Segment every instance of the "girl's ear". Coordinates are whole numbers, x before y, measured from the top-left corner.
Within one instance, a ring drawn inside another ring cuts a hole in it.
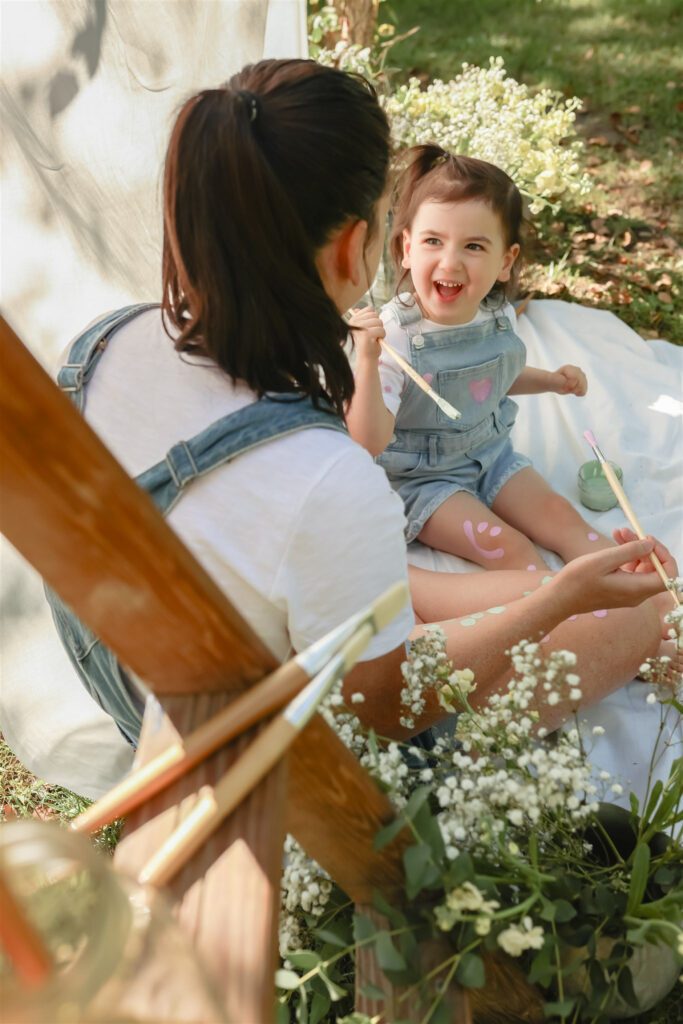
[[[410,269],[410,251],[411,245],[410,232],[406,229],[404,229],[402,235],[403,256],[402,259],[401,264],[404,269]]]
[[[508,249],[504,255],[500,273],[499,274],[497,280],[501,282],[509,281],[513,265],[520,251],[520,245],[515,243]]]

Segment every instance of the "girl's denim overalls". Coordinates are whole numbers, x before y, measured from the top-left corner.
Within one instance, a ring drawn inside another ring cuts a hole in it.
[[[506,317],[496,312],[489,321],[424,333],[420,331],[421,312],[414,300],[407,306],[394,298],[386,307],[405,330],[410,344],[410,363],[432,388],[463,414],[460,420],[453,421],[409,378],[397,413],[393,437],[388,447],[375,461],[384,468],[394,489],[403,499],[407,521],[406,541],[415,539],[433,513],[451,495],[460,490],[468,491],[489,507],[502,487],[513,474],[532,463],[528,458],[514,451],[508,437],[517,413],[517,405],[505,394],[526,364],[526,348]]]
[[[338,418],[320,409],[315,409],[310,401],[291,394],[283,394],[266,398],[219,419],[188,441],[179,441],[167,454],[165,459],[138,476],[135,481],[149,493],[162,514],[167,514],[180,499],[193,480],[208,473],[251,449],[276,438],[310,427],[321,427],[347,432]],[[144,707],[144,697],[134,677],[120,665],[115,657],[74,614],[50,588],[46,587],[46,594],[59,636],[81,680],[90,694],[115,721],[126,739],[135,746],[138,740]],[[109,315],[85,331],[71,346],[67,362],[59,372],[58,383],[81,412],[84,408],[86,387],[103,352],[117,328],[155,305],[145,304],[127,307]]]

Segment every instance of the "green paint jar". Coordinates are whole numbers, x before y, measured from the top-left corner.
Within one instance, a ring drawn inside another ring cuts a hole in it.
[[[594,511],[606,511],[616,506],[618,501],[602,468],[602,463],[598,459],[583,463],[578,472],[578,487],[581,504]],[[615,463],[608,461],[620,483],[622,483],[623,476],[622,469]]]

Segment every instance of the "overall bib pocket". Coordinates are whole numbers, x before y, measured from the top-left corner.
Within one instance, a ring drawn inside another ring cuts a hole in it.
[[[450,369],[437,371],[434,389],[461,412],[461,419],[454,423],[438,408],[436,417],[440,423],[447,424],[456,431],[469,430],[488,417],[496,410],[499,401],[503,356],[498,357],[483,363],[461,369]]]

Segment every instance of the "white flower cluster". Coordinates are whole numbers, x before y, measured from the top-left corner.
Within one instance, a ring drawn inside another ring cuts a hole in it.
[[[521,926],[513,924],[497,935],[497,942],[506,953],[516,957],[521,955],[526,949],[541,949],[544,942],[544,932],[541,926],[534,926],[531,917],[524,916]]]
[[[515,182],[521,192],[530,198],[530,212],[535,213],[565,194],[584,195],[591,189],[589,179],[581,170],[583,145],[576,137],[574,125],[575,111],[582,105],[579,98],[566,99],[559,93],[546,89],[533,92],[526,86],[507,76],[502,57],[491,57],[488,69],[464,64],[462,73],[447,83],[436,78],[423,90],[415,77],[382,101],[392,126],[392,133],[397,144],[403,146],[434,142],[451,152],[480,158],[501,167]]]
[[[425,705],[425,689],[430,688],[440,691],[451,674],[451,665],[445,650],[445,635],[441,627],[435,624],[426,626],[423,634],[412,642],[407,659],[401,667],[404,684],[400,696],[401,705],[406,710],[400,719],[400,724],[409,729],[415,728],[415,717],[421,715]]]
[[[501,905],[497,900],[486,900],[481,890],[469,881],[465,881],[462,885],[452,890],[447,894],[444,904],[435,909],[435,914],[439,928],[445,931],[450,931],[456,922],[468,919],[471,915],[475,915],[475,929],[479,935],[487,935],[491,928],[490,917]]]
[[[505,693],[491,695],[484,706],[476,710],[468,709],[459,716],[456,732],[460,750],[448,751],[445,743],[437,744],[437,751],[449,758],[435,793],[441,809],[438,818],[448,857],[455,859],[462,849],[483,849],[504,841],[517,830],[542,830],[546,812],[563,811],[568,822],[578,824],[598,807],[593,798],[597,791],[591,777],[592,767],[581,747],[577,729],[556,735],[552,744],[539,744],[531,733],[539,714],[531,706],[541,693],[552,704],[567,696],[572,700],[580,700],[579,679],[572,671],[577,658],[569,651],[552,652],[546,660],[540,658],[539,645],[524,640],[511,651],[515,675]]]
[[[317,863],[309,857],[293,837],[288,835],[285,841],[285,862],[281,882],[281,905],[279,923],[279,942],[280,954],[284,960],[289,952],[304,948],[306,935],[301,911],[319,917],[327,904],[332,887],[329,877]]]

